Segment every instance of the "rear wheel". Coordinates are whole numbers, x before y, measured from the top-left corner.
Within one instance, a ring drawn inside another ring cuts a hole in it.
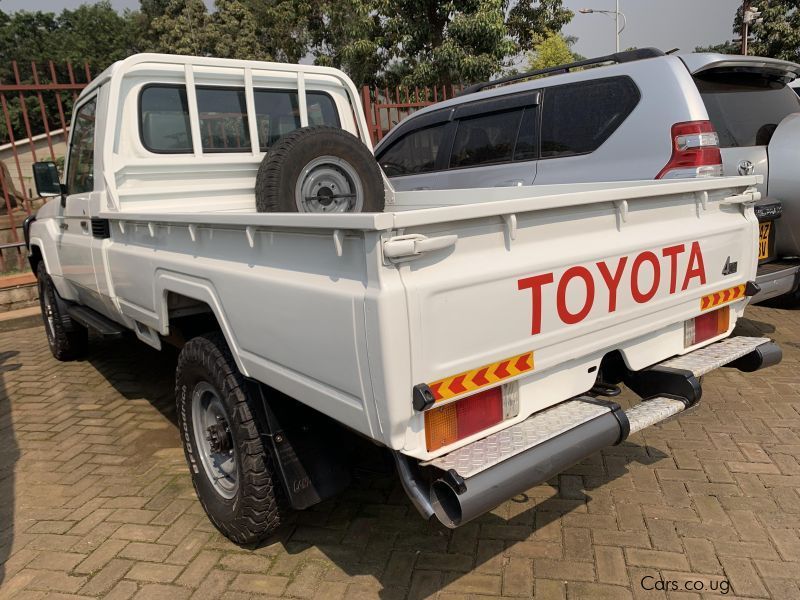
[[[264,447],[259,429],[245,393],[244,382],[222,335],[217,333],[196,337],[184,346],[179,356],[176,374],[176,397],[179,428],[194,487],[202,506],[212,522],[222,534],[238,544],[250,544],[262,540],[278,528],[286,511],[286,501],[270,455]]]
[[[67,361],[79,358],[86,354],[88,347],[88,332],[87,328],[74,321],[64,310],[64,303],[59,299],[51,278],[47,272],[44,261],[41,261],[37,268],[37,281],[40,306],[48,342],[51,351],[54,357],[61,361]]]

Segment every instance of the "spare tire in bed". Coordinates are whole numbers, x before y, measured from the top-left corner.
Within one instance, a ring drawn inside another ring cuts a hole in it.
[[[267,152],[259,168],[255,187],[257,212],[351,213],[360,212],[383,212],[385,202],[383,181],[379,167],[370,150],[356,137],[341,129],[328,126],[314,126],[298,129],[284,136]]]

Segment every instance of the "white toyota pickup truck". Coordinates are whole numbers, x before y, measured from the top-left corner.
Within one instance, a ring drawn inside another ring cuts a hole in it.
[[[38,193],[54,197],[24,225],[31,266],[37,274],[46,334],[55,357],[76,360],[87,350],[88,330],[114,337],[128,330],[156,349],[169,342],[181,348],[176,371],[176,400],[180,432],[197,495],[218,530],[238,543],[254,542],[275,530],[289,509],[303,509],[335,494],[349,483],[354,450],[364,438],[384,448],[394,459],[403,486],[421,514],[455,528],[594,453],[699,402],[702,375],[723,365],[750,372],[779,362],[782,352],[770,339],[730,336],[756,286],[758,223],[753,210],[758,176],[702,179],[395,193],[376,168],[356,88],[341,71],[318,67],[144,54],[114,64],[85,89],[74,108],[64,183],[52,162],[35,165]],[[643,399],[625,411],[613,399],[623,383]]]

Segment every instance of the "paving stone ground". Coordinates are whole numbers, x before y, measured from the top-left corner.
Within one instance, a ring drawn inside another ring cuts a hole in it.
[[[270,541],[255,549],[234,546],[214,530],[194,497],[174,422],[172,379],[176,354],[170,351],[158,353],[133,340],[94,341],[88,361],[58,364],[49,354],[42,327],[0,333],[0,598],[241,598],[256,597],[360,599],[524,597],[580,599],[800,598],[800,311],[750,307],[743,332],[768,334],[781,342],[785,355],[782,365],[753,375],[720,370],[706,378],[703,401],[697,409],[601,453],[454,532],[420,520],[393,477],[362,476],[342,496],[299,514]]]

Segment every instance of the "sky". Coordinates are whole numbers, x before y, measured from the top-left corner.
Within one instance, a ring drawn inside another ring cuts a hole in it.
[[[720,43],[733,37],[731,26],[736,8],[741,2],[737,0],[620,0],[620,12],[625,14],[628,23],[620,38],[620,49],[633,46],[640,47],[653,46],[666,51],[675,48],[691,52],[696,46]],[[584,8],[615,10],[615,0],[564,0],[564,5],[576,13],[574,20],[563,29],[566,34],[579,37],[573,50],[587,57],[599,56],[613,52],[615,47],[614,24],[613,18],[600,14],[580,14],[577,9]],[[0,0],[0,8],[7,12],[18,10],[47,10],[57,12],[65,8],[74,8],[88,0]],[[111,0],[111,4],[119,10],[139,7],[139,0]],[[214,0],[205,0],[210,8]]]

